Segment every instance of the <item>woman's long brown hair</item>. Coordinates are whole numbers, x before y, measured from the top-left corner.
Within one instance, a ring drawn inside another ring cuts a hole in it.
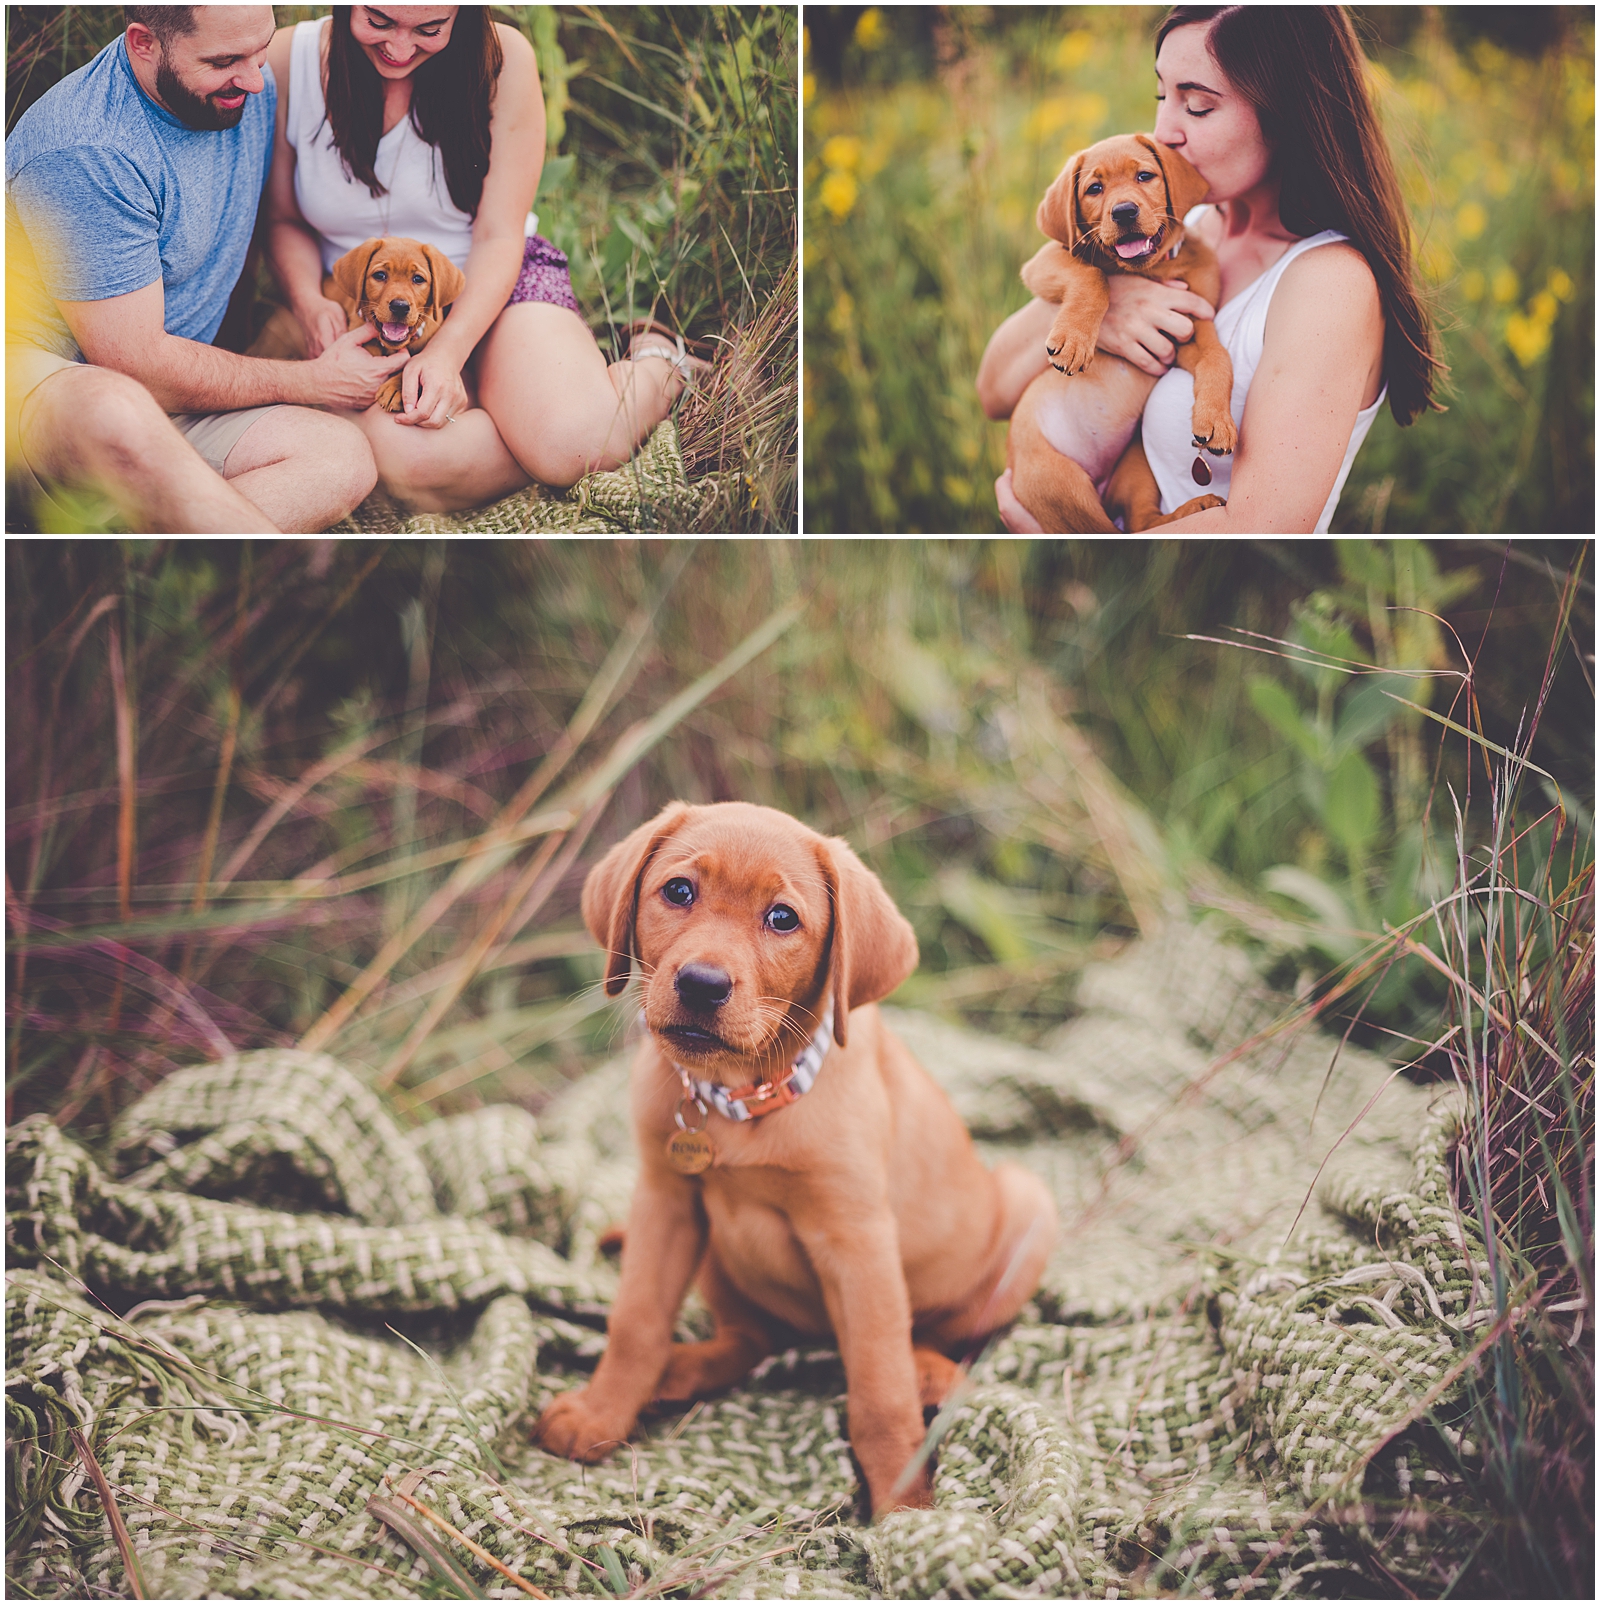
[[[410,117],[419,137],[440,150],[449,195],[457,208],[475,218],[489,165],[491,112],[503,54],[487,5],[463,5],[458,8],[448,45],[415,70]],[[387,192],[375,176],[374,163],[382,131],[384,83],[351,33],[351,6],[335,5],[332,14],[325,113],[346,171],[366,185],[374,198]]]
[[[1410,226],[1391,155],[1368,95],[1362,51],[1344,7],[1252,5],[1172,7],[1160,26],[1155,50],[1173,28],[1196,22],[1210,22],[1207,44],[1220,68],[1253,108],[1273,155],[1273,173],[1280,181],[1279,216],[1286,229],[1302,238],[1329,228],[1345,234],[1365,257],[1377,283],[1385,318],[1384,374],[1392,415],[1404,427],[1428,408],[1444,410],[1431,398],[1436,376],[1448,369],[1436,355],[1436,336],[1417,287]]]

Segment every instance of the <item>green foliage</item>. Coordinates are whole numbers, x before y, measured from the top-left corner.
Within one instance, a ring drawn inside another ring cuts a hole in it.
[[[571,256],[579,299],[618,324],[663,308],[672,324],[691,336],[722,336],[731,322],[750,322],[771,299],[796,251],[797,31],[794,13],[784,8],[642,6],[558,8],[554,27],[536,15],[524,23],[538,48],[540,29],[555,41],[556,64],[544,66],[548,100],[552,79],[561,78],[565,115],[565,150],[552,122],[548,165],[540,190],[541,229]]]
[[[1004,469],[1005,426],[984,420],[973,383],[989,335],[1026,300],[1017,272],[1041,242],[1033,218],[1038,199],[1069,153],[1102,136],[1151,126],[1152,44],[1159,7],[869,9],[841,30],[839,12],[813,22],[805,82],[807,523],[812,530],[996,531],[993,479]],[[1455,43],[1428,11],[1403,47],[1370,43],[1371,82],[1415,226],[1423,288],[1434,304],[1450,379],[1437,398],[1449,407],[1402,430],[1381,410],[1342,493],[1334,528],[1349,531],[1588,531],[1593,523],[1594,55],[1591,13],[1563,10],[1568,35],[1535,60],[1515,55],[1486,38]]]
[[[1294,678],[1289,682],[1260,673],[1248,677],[1250,706],[1296,756],[1296,782],[1309,823],[1294,863],[1275,864],[1262,874],[1262,886],[1296,906],[1309,922],[1305,943],[1308,958],[1340,964],[1354,960],[1380,928],[1413,930],[1423,944],[1435,936],[1423,917],[1449,883],[1440,866],[1449,861],[1447,833],[1441,831],[1425,795],[1424,712],[1442,679],[1458,703],[1465,677],[1449,668],[1438,616],[1472,590],[1478,578],[1469,571],[1442,575],[1429,547],[1415,541],[1336,543],[1340,583],[1314,591],[1292,607],[1292,625],[1279,647]],[[1394,1027],[1420,1031],[1437,1011],[1443,993],[1437,974],[1425,966],[1401,965],[1388,972],[1366,1003],[1369,1014]],[[1367,626],[1370,651],[1357,639],[1356,621]],[[1328,861],[1335,848],[1343,875]]]

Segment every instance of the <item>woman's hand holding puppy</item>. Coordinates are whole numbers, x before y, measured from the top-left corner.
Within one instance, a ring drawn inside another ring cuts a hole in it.
[[[1160,281],[1131,275],[1112,275],[1107,282],[1109,305],[1097,337],[1097,348],[1126,359],[1146,373],[1159,378],[1175,360],[1176,345],[1192,337],[1195,318],[1215,318],[1213,304],[1188,289],[1185,280]],[[977,377],[977,390],[986,415],[993,420],[1009,419],[1028,384],[1049,365],[1044,343],[1057,307],[1051,303],[1035,299],[1021,308],[1000,326],[986,348]]]
[[[1177,346],[1193,336],[1195,318],[1215,319],[1215,308],[1206,299],[1190,291],[1183,279],[1163,281],[1126,275],[1108,277],[1109,306],[1098,333],[1097,348],[1130,361],[1144,372],[1160,377],[1175,361]]]

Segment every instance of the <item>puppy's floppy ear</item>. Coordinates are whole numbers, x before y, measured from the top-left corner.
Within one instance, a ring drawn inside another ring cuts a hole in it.
[[[634,934],[640,878],[655,853],[679,829],[690,813],[690,805],[675,801],[612,848],[588,874],[581,896],[582,917],[591,935],[607,952],[605,994],[616,997],[627,984],[634,955]]]
[[[1134,137],[1151,151],[1163,175],[1167,191],[1169,217],[1180,223],[1191,209],[1203,201],[1210,187],[1181,153],[1161,145],[1148,135],[1140,134]]]
[[[365,295],[365,281],[372,260],[384,242],[383,237],[373,237],[347,252],[335,262],[329,271],[329,276],[342,294],[353,304],[359,304]]]
[[[1060,242],[1071,252],[1075,249],[1083,233],[1078,204],[1078,185],[1087,152],[1081,151],[1071,156],[1061,173],[1047,190],[1037,210],[1036,223],[1041,233]]]
[[[818,851],[832,906],[830,981],[833,1005],[833,1037],[840,1046],[847,1045],[848,1011],[888,995],[916,969],[919,954],[915,934],[909,922],[900,914],[879,880],[840,838],[822,838]]]
[[[429,311],[440,312],[458,298],[465,286],[465,274],[442,252],[430,244],[422,244],[422,252],[428,265],[431,281]]]

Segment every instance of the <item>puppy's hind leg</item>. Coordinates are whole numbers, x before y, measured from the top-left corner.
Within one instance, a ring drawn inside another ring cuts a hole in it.
[[[947,1354],[974,1350],[986,1337],[1010,1324],[1036,1290],[1057,1238],[1057,1210],[1049,1189],[1039,1177],[1020,1166],[1004,1161],[993,1172],[996,1213],[992,1239],[981,1275],[962,1306],[949,1311],[917,1333],[919,1364],[927,1344]]]
[[[926,1412],[943,1404],[954,1390],[965,1373],[961,1366],[937,1349],[919,1344],[913,1348],[920,1402]]]
[[[1210,494],[1193,498],[1166,515],[1161,514],[1159,488],[1140,439],[1136,436],[1119,460],[1107,488],[1105,502],[1109,510],[1122,516],[1125,530],[1129,532],[1144,532],[1210,508],[1227,505],[1222,498]]]
[[[706,1396],[743,1380],[759,1361],[778,1348],[769,1319],[731,1283],[719,1263],[713,1246],[704,1256],[697,1284],[715,1318],[714,1336],[708,1341],[672,1345],[668,1363],[654,1394],[657,1400],[686,1400]]]
[[[1032,387],[1019,403],[1010,426],[1008,449],[1015,496],[1049,534],[1116,533],[1116,527],[1107,516],[1089,474],[1075,461],[1054,448],[1038,426]]]

